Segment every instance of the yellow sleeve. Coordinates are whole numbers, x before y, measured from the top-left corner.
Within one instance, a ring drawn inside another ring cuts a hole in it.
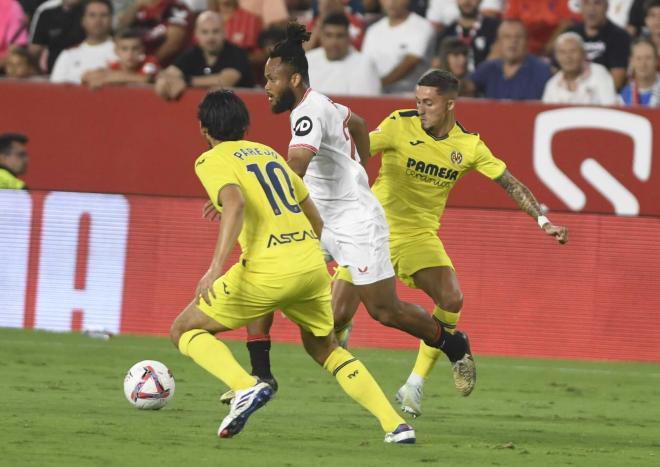
[[[501,160],[494,156],[485,143],[479,138],[475,151],[475,158],[473,166],[478,172],[491,179],[495,179],[502,175],[506,169],[506,164]]]
[[[371,155],[381,152],[386,149],[393,147],[394,137],[398,121],[401,117],[398,116],[398,111],[395,111],[382,121],[377,128],[370,132],[369,136],[370,140],[370,151]]]
[[[229,164],[217,157],[207,156],[203,155],[197,159],[195,167],[195,172],[207,193],[210,199],[218,211],[222,212],[222,208],[219,203],[219,192],[225,186],[231,184],[241,186],[235,171],[235,165]]]

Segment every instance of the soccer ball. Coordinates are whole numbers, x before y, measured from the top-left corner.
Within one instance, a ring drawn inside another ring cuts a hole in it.
[[[128,401],[135,407],[139,409],[152,410],[157,410],[165,406],[169,400],[173,397],[175,388],[175,381],[171,372],[163,363],[152,360],[145,360],[137,363],[130,368],[124,380],[124,393]]]

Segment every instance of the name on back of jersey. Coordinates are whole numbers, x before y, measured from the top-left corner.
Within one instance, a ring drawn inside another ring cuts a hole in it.
[[[256,147],[246,147],[234,152],[233,156],[238,158],[243,161],[245,157],[252,156],[267,156],[271,157],[276,160],[278,154],[273,150]]]

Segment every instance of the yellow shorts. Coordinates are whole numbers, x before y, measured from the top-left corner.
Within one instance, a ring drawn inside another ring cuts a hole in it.
[[[327,336],[335,329],[331,305],[331,280],[325,266],[300,274],[281,276],[275,276],[250,272],[238,262],[232,266],[223,276],[216,280],[213,287],[216,298],[211,297],[211,305],[200,299],[197,307],[208,316],[229,329],[235,329],[279,309],[291,320],[307,331],[318,337]]]
[[[434,267],[447,266],[454,269],[453,263],[447,254],[439,237],[432,231],[411,235],[390,235],[390,251],[391,259],[396,275],[403,283],[412,288],[417,288],[412,277],[416,272],[426,268]],[[347,268],[337,267],[333,280],[341,279],[352,283],[352,277]]]

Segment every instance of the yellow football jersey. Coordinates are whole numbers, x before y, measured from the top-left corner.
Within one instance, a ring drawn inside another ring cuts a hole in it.
[[[21,189],[25,188],[25,182],[21,180],[14,175],[8,170],[0,166],[0,189]]]
[[[473,169],[492,179],[499,177],[506,168],[505,163],[494,156],[478,134],[468,132],[457,122],[447,135],[436,138],[425,131],[415,110],[399,110],[390,114],[370,135],[371,155],[382,151],[382,162],[379,174],[372,189],[384,208],[392,234],[404,234],[423,229],[437,231],[450,191],[462,176]]]
[[[238,240],[242,251],[241,260],[250,271],[276,275],[285,275],[307,271],[324,265],[318,238],[299,205],[309,194],[303,182],[288,166],[285,160],[273,149],[263,144],[243,140],[222,142],[198,157],[195,163],[195,171],[215,207],[220,210],[218,194],[225,185],[238,185],[245,199],[244,224]]]

